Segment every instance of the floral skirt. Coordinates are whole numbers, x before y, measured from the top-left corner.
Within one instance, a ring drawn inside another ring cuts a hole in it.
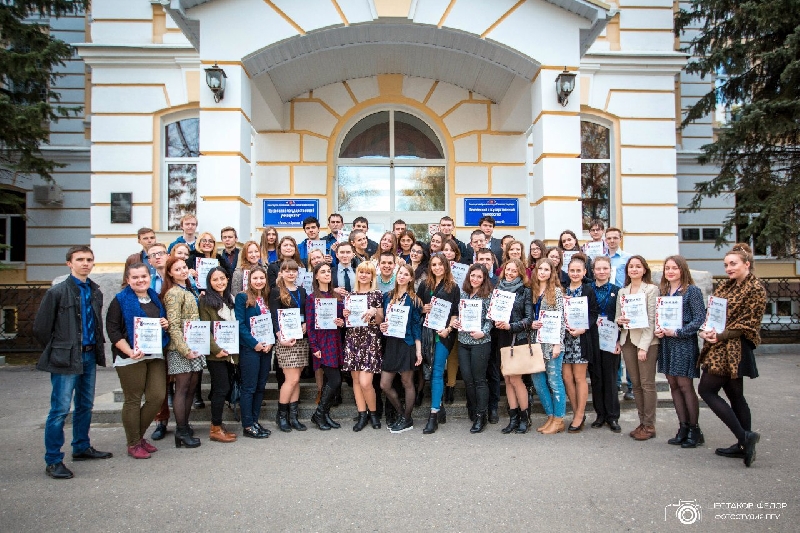
[[[194,359],[188,359],[184,357],[177,351],[168,351],[167,354],[168,374],[173,375],[192,372],[201,371],[206,367],[206,361],[205,356],[202,355]]]

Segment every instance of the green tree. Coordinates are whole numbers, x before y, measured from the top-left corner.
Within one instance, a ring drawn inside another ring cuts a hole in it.
[[[715,87],[690,108],[682,123],[683,128],[696,120],[715,113],[719,105],[732,112],[732,119],[721,125],[715,141],[702,147],[701,163],[719,166],[719,174],[709,181],[698,183],[689,210],[699,210],[704,198],[735,193],[736,205],[726,220],[716,246],[722,246],[736,228],[740,240],[754,239],[757,251],[770,246],[774,255],[798,257],[800,228],[800,0],[693,0],[676,14],[675,31],[678,36],[685,34],[692,36],[686,51],[694,57],[685,68],[687,73],[716,78]],[[692,27],[700,27],[696,35]]]
[[[83,12],[88,8],[89,0],[0,0],[0,126],[0,165],[10,171],[28,174],[38,174],[48,181],[52,179],[51,172],[60,165],[46,159],[40,151],[41,144],[48,142],[50,121],[56,121],[60,118],[78,114],[82,108],[61,106],[59,94],[52,89],[60,74],[52,72],[55,66],[60,65],[73,56],[74,50],[68,43],[50,36],[47,24],[37,22],[38,17],[55,18],[65,15]]]

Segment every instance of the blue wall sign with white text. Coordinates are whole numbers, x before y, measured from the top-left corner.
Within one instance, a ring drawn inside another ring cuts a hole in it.
[[[464,226],[478,226],[480,218],[487,216],[492,216],[495,220],[496,226],[519,226],[519,198],[464,198]]]
[[[313,216],[319,219],[319,200],[315,199],[303,199],[269,200],[265,199],[263,202],[263,226],[288,227],[302,227],[302,220],[309,216]]]

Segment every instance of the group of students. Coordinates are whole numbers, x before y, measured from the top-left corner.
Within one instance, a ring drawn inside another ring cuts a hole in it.
[[[320,239],[320,222],[312,216],[302,222],[308,239],[300,242],[266,227],[259,242],[249,240],[238,250],[234,227],[221,230],[222,250],[209,232],[195,236],[196,218],[189,214],[182,219],[183,235],[168,247],[155,241],[155,232],[145,227],[138,233],[143,250],[127,258],[122,289],[108,308],[106,327],[124,396],[122,418],[131,457],[148,458],[157,449],[144,435],[152,420],[158,421],[152,440],[164,438],[169,412],[166,396],[168,374],[174,382],[175,445],[193,448],[201,444],[188,420],[203,367],[211,374],[211,441],[234,442],[238,436],[221,422],[235,364],[239,371],[242,436],[260,439],[272,434],[260,421],[262,401],[273,358],[277,361],[280,391],[276,425],[281,432],[307,429],[297,416],[302,368],[312,365],[319,385],[318,404],[310,421],[323,431],[341,427],[329,413],[345,373],[351,377],[358,413],[353,430],[380,429],[383,412],[392,434],[413,430],[412,409],[422,403],[424,380],[430,378],[430,414],[422,433],[433,434],[446,419],[445,402],[452,403],[452,389],[458,367],[464,381],[472,434],[484,431],[488,423],[497,423],[501,381],[505,381],[510,421],[501,432],[523,434],[530,431],[533,388],[548,418],[536,430],[542,434],[579,433],[585,426],[589,373],[596,419],[590,426],[620,433],[617,382],[621,355],[629,372],[640,423],[629,435],[640,442],[656,437],[656,369],[667,375],[679,422],[678,434],[667,442],[690,449],[705,441],[698,424],[699,404],[693,383],[703,369],[699,394],[737,437],[737,443],[715,453],[753,463],[758,435],[752,431],[749,409],[743,394],[742,376],[757,377],[752,349],[760,343],[759,328],[766,301],[764,289],[752,272],[753,256],[747,244],[736,244],[724,258],[728,278],[714,293],[727,300],[727,327],[721,332],[700,330],[706,316],[703,296],[693,282],[687,262],[680,256],[666,257],[661,284],[654,284],[645,258],[620,251],[621,231],[593,220],[590,241],[580,248],[574,232],[564,230],[556,247],[548,248],[537,239],[528,246],[512,238],[493,238],[494,220],[485,216],[466,245],[454,237],[452,219],[445,217],[428,243],[423,243],[400,221],[376,243],[367,238],[368,221],[360,216],[344,239],[342,216],[333,213],[328,220],[331,233]],[[545,311],[564,313],[565,299],[587,297],[590,328],[576,330],[561,320],[560,343],[540,343],[546,370],[528,376],[502,372],[498,354],[503,347],[534,343]],[[190,348],[184,339],[183,324],[190,320],[239,321],[239,355],[231,355],[212,340],[207,357]],[[147,354],[134,350],[133,334],[136,317],[158,318],[163,329],[163,352]],[[660,296],[683,297],[683,326],[673,330],[655,326],[656,299]],[[648,326],[632,328],[620,307],[624,295],[645,294]],[[508,321],[492,320],[487,316],[494,288],[515,295]],[[478,300],[481,308],[480,330],[463,331],[458,317],[461,300]],[[303,338],[283,338],[279,317],[281,309],[299,309]],[[444,328],[436,330],[423,326],[435,299],[451,303]],[[336,301],[335,329],[318,329],[316,316],[320,298]],[[598,320],[616,322],[620,335],[613,350],[600,349]],[[274,346],[254,337],[250,319],[269,314],[274,334]],[[405,334],[389,333],[388,316],[400,307],[406,307]],[[367,304],[360,316],[352,317],[345,301],[354,296],[365,296]],[[218,262],[198,284],[197,258],[216,258]],[[457,262],[469,265],[462,284],[456,283],[451,267]],[[565,424],[567,397],[574,413],[569,424]],[[724,388],[730,405],[718,395]],[[705,341],[701,352],[698,346],[698,334]]]

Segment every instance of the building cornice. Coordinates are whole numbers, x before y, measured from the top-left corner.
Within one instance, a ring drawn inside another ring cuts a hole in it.
[[[663,52],[653,51],[632,52],[628,51],[604,51],[588,53],[583,57],[581,64],[581,70],[590,71],[599,71],[604,74],[639,75],[675,75],[683,69],[690,55],[681,52],[667,51]]]
[[[79,54],[86,64],[90,66],[117,67],[146,66],[154,68],[200,66],[200,60],[198,52],[190,45],[182,44],[167,45],[157,44],[125,45],[114,45],[95,43],[82,43],[75,45]]]

